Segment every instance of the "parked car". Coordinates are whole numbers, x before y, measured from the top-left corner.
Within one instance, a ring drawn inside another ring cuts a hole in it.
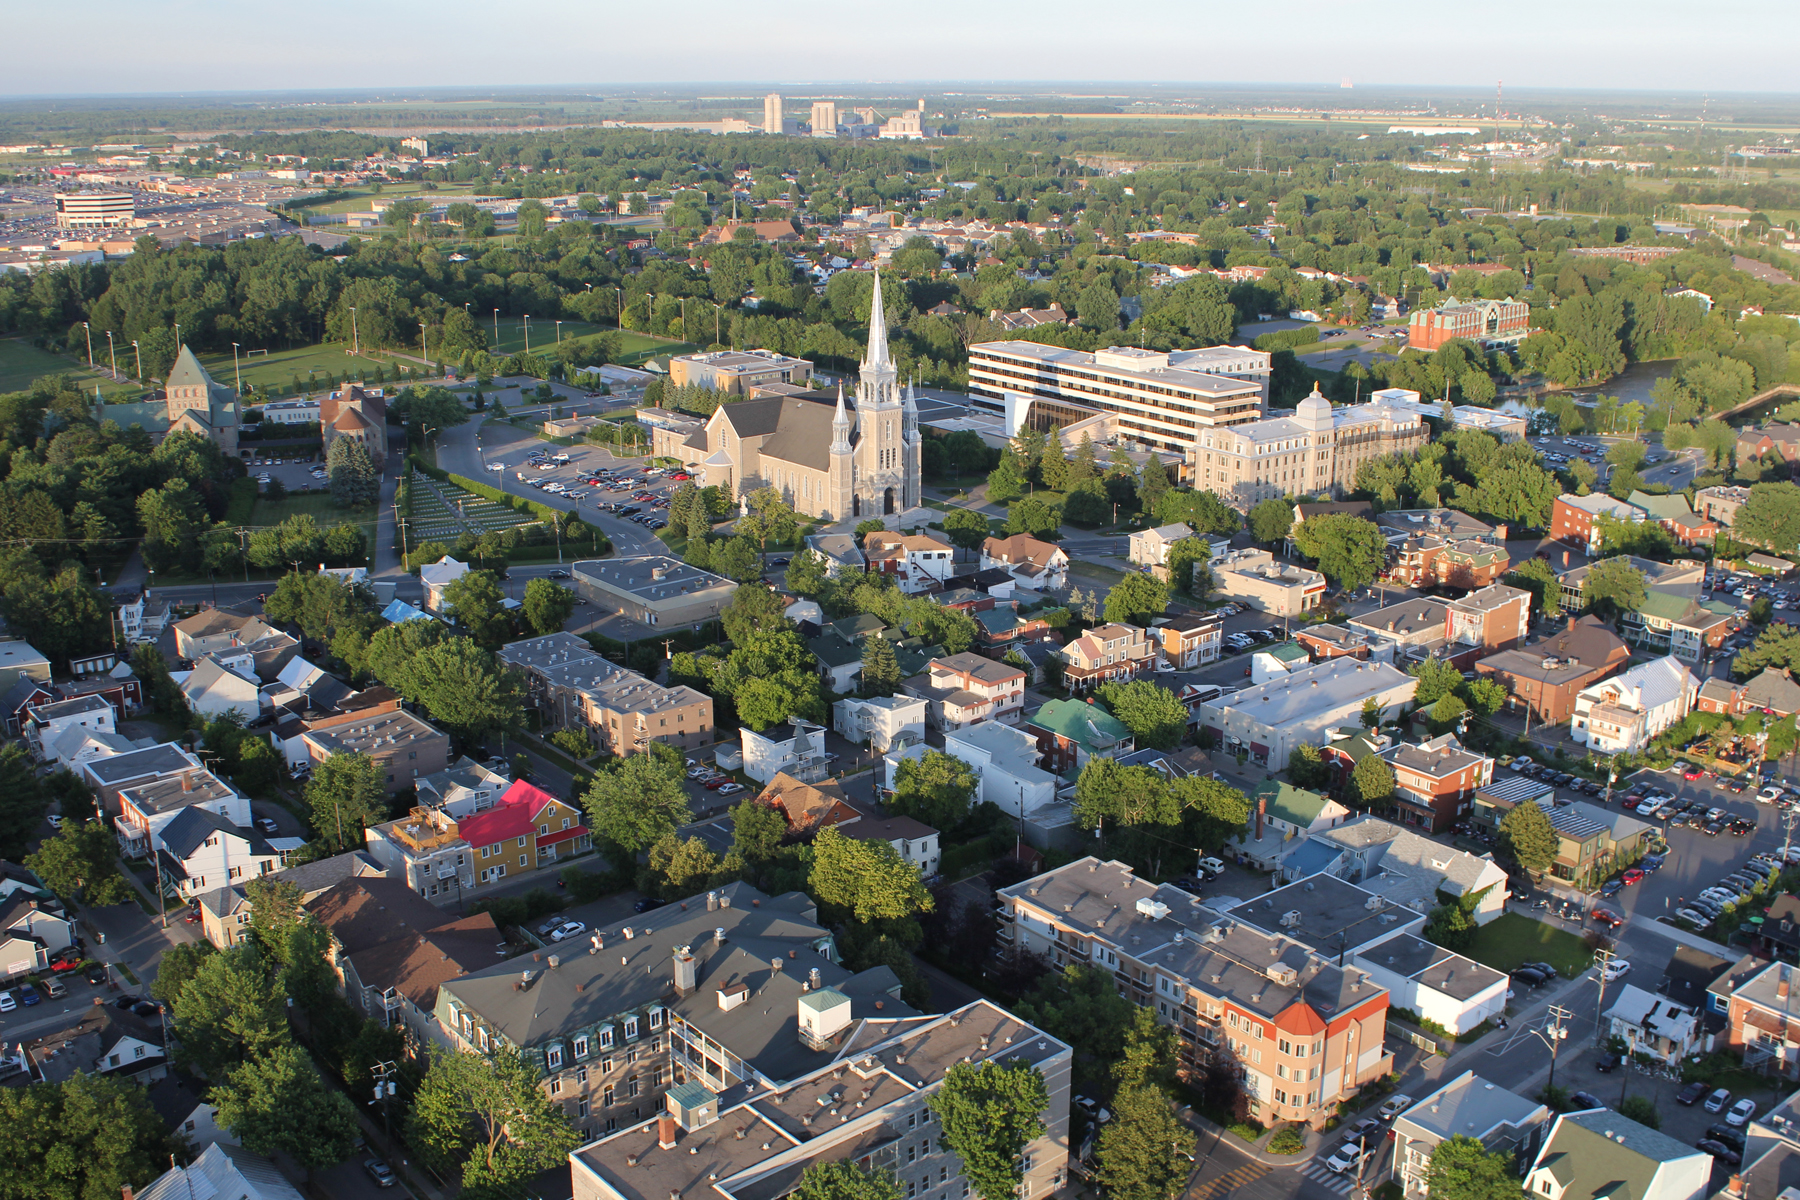
[[[1704,1105],[1706,1111],[1716,1113],[1723,1111],[1729,1102],[1731,1094],[1728,1089],[1722,1087],[1713,1091],[1706,1099]]]
[[[1696,1081],[1690,1083],[1679,1092],[1676,1098],[1678,1104],[1690,1107],[1697,1103],[1708,1091],[1708,1085],[1703,1082]]]
[[[646,897],[641,899],[634,904],[634,912],[640,914],[644,913],[663,906],[665,901],[651,897]]]
[[[558,942],[578,936],[586,931],[587,927],[583,922],[571,920],[564,922],[552,931],[549,936],[551,941]]]
[[[1570,1096],[1572,1110],[1582,1110],[1601,1109],[1606,1107],[1600,1099],[1592,1094],[1584,1091],[1577,1091]]]
[[[1410,1096],[1405,1094],[1396,1094],[1382,1103],[1377,1112],[1378,1118],[1383,1121],[1389,1121],[1412,1106],[1414,1102]]]
[[[1537,987],[1548,981],[1549,976],[1531,967],[1520,967],[1511,972],[1511,977],[1514,982],[1529,987]]]
[[[395,1186],[397,1181],[394,1172],[385,1162],[377,1158],[371,1158],[364,1161],[363,1166],[378,1187],[386,1188]]]
[[[1608,961],[1603,968],[1602,976],[1605,981],[1610,982],[1622,977],[1631,971],[1631,963],[1624,959],[1615,958]]]
[[[1751,1118],[1755,1116],[1758,1107],[1754,1099],[1744,1098],[1736,1102],[1731,1108],[1727,1115],[1728,1124],[1740,1127],[1746,1125]]]
[[[1625,1060],[1622,1055],[1611,1052],[1603,1052],[1598,1058],[1594,1068],[1601,1073],[1609,1073],[1623,1064]]]
[[[1739,1152],[1714,1139],[1704,1138],[1696,1142],[1696,1148],[1708,1154],[1718,1160],[1732,1166],[1738,1165],[1741,1161],[1741,1156]]]

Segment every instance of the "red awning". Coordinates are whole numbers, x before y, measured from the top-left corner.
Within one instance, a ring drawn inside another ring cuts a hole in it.
[[[537,836],[537,846],[541,848],[574,838],[587,835],[589,831],[584,825],[577,825],[568,829],[555,831],[549,834]]]

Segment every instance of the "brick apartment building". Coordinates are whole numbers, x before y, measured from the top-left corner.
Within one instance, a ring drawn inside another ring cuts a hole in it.
[[[1569,620],[1568,628],[1533,647],[1506,650],[1475,662],[1477,674],[1500,681],[1508,692],[1507,708],[1516,712],[1528,712],[1534,721],[1562,724],[1574,713],[1576,699],[1583,689],[1625,669],[1630,659],[1629,647],[1598,619],[1592,616]]]
[[[1493,759],[1463,747],[1454,734],[1447,733],[1418,744],[1398,744],[1378,753],[1392,765],[1396,779],[1396,818],[1398,823],[1437,834],[1453,828],[1469,812],[1476,789],[1492,780]]]
[[[681,749],[706,745],[713,740],[713,699],[687,686],[664,687],[599,655],[585,640],[571,633],[560,632],[505,645],[498,654],[501,661],[524,672],[528,701],[541,715],[545,732],[568,727],[586,732],[600,749],[621,756],[645,751],[656,740]]]
[[[1127,864],[1088,857],[1001,891],[1001,942],[1057,967],[1079,963],[1111,971],[1121,994],[1137,1005],[1153,1008],[1159,1021],[1177,1031],[1181,1066],[1197,1070],[1219,1047],[1230,1047],[1242,1069],[1250,1116],[1262,1122],[1293,1121],[1321,1129],[1340,1103],[1392,1068],[1384,1043],[1389,996],[1364,970],[1315,953],[1299,941],[1215,914],[1187,892],[1136,877]]]
[[[1453,339],[1466,339],[1485,346],[1491,343],[1517,343],[1529,333],[1530,311],[1526,303],[1509,298],[1503,301],[1477,300],[1461,303],[1447,303],[1436,308],[1415,310],[1409,319],[1408,346],[1421,351],[1434,351]]]
[[[1590,554],[1599,552],[1599,538],[1595,518],[1606,515],[1628,523],[1642,522],[1647,517],[1642,509],[1600,493],[1594,493],[1587,496],[1561,495],[1555,500],[1548,535],[1551,539],[1578,547]]]

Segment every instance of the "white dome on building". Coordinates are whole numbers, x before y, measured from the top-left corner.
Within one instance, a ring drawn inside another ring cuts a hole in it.
[[[1329,429],[1332,423],[1332,405],[1320,392],[1316,381],[1313,391],[1299,403],[1296,415],[1297,420],[1304,426],[1310,429]]]

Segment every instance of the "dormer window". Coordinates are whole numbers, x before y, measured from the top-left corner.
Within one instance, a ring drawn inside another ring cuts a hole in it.
[[[633,1015],[625,1018],[623,1023],[624,1029],[624,1037],[628,1040],[635,1040],[638,1036],[638,1021],[637,1016]]]
[[[563,1047],[559,1044],[551,1044],[546,1051],[546,1064],[548,1069],[553,1071],[560,1070],[563,1064]]]
[[[586,1058],[589,1053],[589,1039],[587,1035],[579,1035],[573,1039],[573,1053],[577,1060]]]
[[[602,1026],[599,1032],[599,1044],[601,1049],[611,1049],[614,1043],[614,1030],[612,1025]]]

